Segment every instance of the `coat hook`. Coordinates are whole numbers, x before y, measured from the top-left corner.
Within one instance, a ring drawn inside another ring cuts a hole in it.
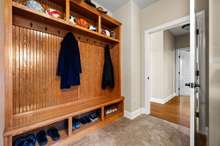
[[[33,23],[31,21],[30,26],[33,27]]]
[[[49,28],[45,27],[45,31],[49,30],[47,29]]]
[[[60,34],[60,31],[58,29],[58,34]]]

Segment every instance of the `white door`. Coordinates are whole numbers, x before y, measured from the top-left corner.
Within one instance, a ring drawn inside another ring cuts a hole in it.
[[[195,88],[193,88],[193,83],[194,84],[196,80],[195,78],[196,60],[195,58],[196,54],[196,13],[195,0],[190,0],[190,74],[190,80],[189,84],[192,84],[192,86],[188,87],[190,88],[190,146],[195,146],[195,93]]]
[[[177,52],[176,60],[177,66],[177,87],[178,95],[181,96],[190,96],[190,91],[189,87],[185,86],[186,84],[190,82],[190,72],[189,68],[190,64],[190,49],[188,48],[184,49],[178,49]]]

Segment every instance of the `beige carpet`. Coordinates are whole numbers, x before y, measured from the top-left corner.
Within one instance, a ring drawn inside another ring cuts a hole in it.
[[[170,123],[150,116],[143,115],[133,120],[129,120],[125,118],[123,118],[116,122],[111,125],[108,126],[103,129],[99,129],[89,134],[78,141],[72,143],[67,146],[189,146],[189,142],[188,129]]]

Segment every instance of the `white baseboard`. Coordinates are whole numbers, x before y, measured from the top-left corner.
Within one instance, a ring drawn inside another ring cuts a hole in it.
[[[149,114],[148,110],[144,108],[139,108],[141,109],[138,109],[132,112],[125,111],[124,117],[128,118],[128,119],[132,120],[141,115],[142,114]]]
[[[152,102],[163,104],[167,103],[169,101],[176,96],[176,93],[172,93],[174,94],[168,96],[164,98],[159,98],[151,97],[150,100]]]

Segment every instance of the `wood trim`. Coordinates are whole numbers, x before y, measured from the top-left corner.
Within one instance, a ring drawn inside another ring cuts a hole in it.
[[[102,34],[101,33],[102,29],[102,20],[100,15],[98,18],[98,33]]]
[[[72,125],[73,127],[72,122],[73,122],[72,117],[69,117],[68,120],[68,135],[70,136],[72,133]]]
[[[12,88],[13,90],[12,71],[12,55],[13,57],[12,50],[12,0],[5,0],[5,41],[4,56],[5,74],[4,72],[5,78],[4,80],[5,84],[5,128],[6,132],[11,126],[12,128],[13,112],[13,104],[12,106],[13,100],[13,93]]]
[[[66,12],[66,15],[65,20],[68,21],[69,21],[70,15],[70,0],[66,0],[66,10],[65,8]]]

